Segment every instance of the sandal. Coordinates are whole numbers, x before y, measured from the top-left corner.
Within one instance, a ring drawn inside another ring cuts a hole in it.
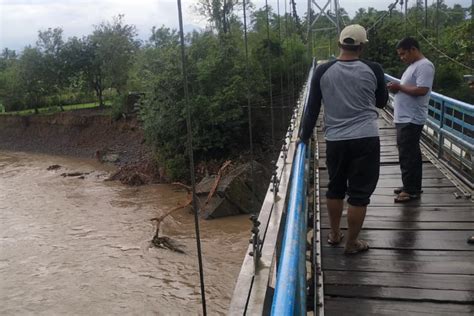
[[[344,235],[340,229],[336,236],[333,235],[332,232],[329,232],[327,242],[331,245],[336,245],[340,243],[344,237]]]
[[[396,194],[399,194],[405,191],[402,190],[404,190],[403,187],[400,187],[393,190],[395,191],[392,191]],[[421,194],[422,192],[423,194],[423,190],[422,190],[417,191]]]
[[[405,192],[401,192],[394,200],[394,203],[405,203],[416,200],[420,199],[420,195],[418,194],[410,194]]]
[[[362,240],[357,240],[354,246],[352,247],[347,247],[347,243],[346,246],[346,247],[344,251],[345,254],[356,254],[362,252],[368,251],[369,249],[369,245],[366,241]]]
[[[467,240],[467,243],[470,244],[474,244],[474,235],[470,236]]]

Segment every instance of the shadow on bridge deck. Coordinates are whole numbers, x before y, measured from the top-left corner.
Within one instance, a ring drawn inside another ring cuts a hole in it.
[[[420,201],[413,201],[408,204],[394,204],[394,189],[402,185],[395,139],[395,130],[392,124],[380,118],[381,152],[380,179],[368,209],[361,238],[368,241],[371,247],[369,252],[348,256],[343,254],[343,246],[331,247],[325,241],[330,228],[324,196],[328,180],[325,164],[325,145],[322,137],[318,137],[321,155],[320,160],[321,194],[322,262],[324,282],[324,307],[325,315],[398,315],[402,314],[415,315],[474,315],[474,245],[470,245],[465,240],[474,233],[474,210],[472,200],[463,198],[456,198],[456,194],[463,195],[452,182],[425,157],[423,165],[423,193]],[[341,224],[343,229],[347,229],[347,222],[344,214]]]

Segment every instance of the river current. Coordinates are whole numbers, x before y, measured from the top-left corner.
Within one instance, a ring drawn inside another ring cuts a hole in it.
[[[186,192],[171,185],[150,185],[138,187],[128,187],[116,182],[104,181],[113,169],[91,160],[11,152],[0,152],[0,315],[200,315],[202,311],[193,217],[189,209],[181,209],[163,221],[160,235],[169,237],[181,245],[185,253],[181,254],[169,250],[149,247],[155,231],[155,224],[151,219],[175,207],[186,200]],[[224,315],[228,308],[235,283],[248,243],[251,223],[246,215],[208,221],[200,220],[207,305],[209,315]],[[69,172],[85,172],[83,177],[64,177],[60,174]],[[47,170],[48,166],[59,164],[61,169]]]

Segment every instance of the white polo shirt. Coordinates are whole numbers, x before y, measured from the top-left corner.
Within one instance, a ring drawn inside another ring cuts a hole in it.
[[[423,96],[412,96],[400,91],[395,94],[394,103],[394,123],[411,123],[420,125],[424,124],[427,118],[430,95],[434,78],[435,69],[433,64],[427,58],[423,58],[409,65],[403,74],[400,82],[402,85],[406,85],[430,88],[427,94]]]

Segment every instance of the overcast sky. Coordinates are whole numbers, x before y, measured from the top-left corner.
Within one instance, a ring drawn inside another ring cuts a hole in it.
[[[177,0],[36,0],[0,0],[0,50],[6,47],[20,51],[28,44],[34,45],[37,39],[38,30],[45,30],[49,28],[62,27],[65,41],[68,37],[75,36],[80,37],[91,33],[94,26],[105,20],[110,21],[113,17],[124,13],[126,23],[135,25],[139,32],[139,37],[144,40],[149,37],[152,26],[159,26],[164,25],[174,28],[178,28],[177,5]],[[374,7],[378,10],[385,10],[395,0],[339,0],[340,4],[352,17],[358,8]],[[182,0],[185,29],[188,31],[205,25],[205,21],[195,13],[194,6],[198,0]],[[473,0],[446,0],[445,3],[449,6],[458,3],[465,7],[470,6]],[[298,12],[302,16],[307,9],[307,0],[296,0]],[[258,9],[265,4],[265,0],[252,0]],[[277,0],[268,0],[269,5],[276,10]],[[280,0],[280,13],[284,12],[284,6],[285,0]],[[317,0],[316,2],[322,7],[328,0]],[[415,0],[410,0],[407,4],[412,5]],[[435,0],[428,0],[429,5]]]

